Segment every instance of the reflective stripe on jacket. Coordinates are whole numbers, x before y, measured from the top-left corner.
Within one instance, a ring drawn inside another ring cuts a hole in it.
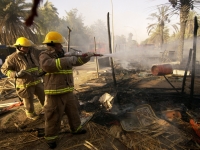
[[[40,81],[42,80],[38,80],[38,81],[31,82],[27,84],[19,85],[20,84],[16,85],[16,88],[20,88],[20,89],[29,87],[30,86],[36,85],[42,82]]]
[[[39,60],[41,67],[43,70],[43,71],[47,72],[44,77],[44,88],[45,94],[49,95],[64,94],[62,93],[72,92],[74,89],[73,73],[72,68],[74,66],[79,66],[84,64],[90,60],[90,58],[78,57],[74,56],[68,57],[64,57],[58,58],[58,56],[53,48],[50,47],[46,47],[49,49],[40,54]]]
[[[16,52],[15,52],[8,56],[7,57],[4,63],[1,68],[1,72],[5,75],[11,78],[15,78],[17,72],[19,72],[20,70],[24,70],[28,73],[25,73],[23,77],[19,78],[16,78],[16,88],[26,88],[30,86],[35,85],[42,82],[38,76],[39,72],[39,54],[42,52],[39,50],[31,48],[29,51],[30,52],[26,55],[22,54],[19,50],[16,49]]]

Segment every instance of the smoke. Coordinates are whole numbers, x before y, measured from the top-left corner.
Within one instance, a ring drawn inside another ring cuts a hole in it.
[[[162,48],[159,48],[151,45],[149,46],[143,46],[135,47],[130,50],[121,49],[117,49],[117,51],[111,54],[104,54],[104,57],[112,57],[116,61],[125,69],[132,69],[129,67],[134,66],[129,64],[134,64],[138,66],[138,65],[141,66],[145,67],[146,69],[150,69],[153,65],[163,63],[169,63],[176,62],[177,60],[177,52],[179,44],[179,41],[174,41],[169,43],[163,44]],[[188,60],[189,52],[190,49],[193,49],[193,39],[189,39],[184,41],[183,57],[183,61],[187,62],[186,61]],[[200,48],[200,44],[197,38],[196,53],[196,60],[199,61],[200,59],[200,52],[199,54]]]
[[[122,51],[118,51],[112,54],[104,54],[104,57],[113,57],[115,61],[116,61],[125,69],[132,69],[131,67],[143,66],[147,67],[151,67],[152,64],[157,63],[159,62],[160,54],[160,52],[155,50],[151,47],[146,47],[148,48],[142,47],[134,47],[136,48],[132,50]],[[134,64],[137,66],[131,65],[129,64]]]
[[[183,58],[187,59],[189,54],[189,50],[192,49],[193,49],[193,39],[187,39],[189,40],[185,40],[184,45]],[[196,60],[199,61],[200,61],[200,42],[199,44],[200,39],[198,36],[196,44]]]

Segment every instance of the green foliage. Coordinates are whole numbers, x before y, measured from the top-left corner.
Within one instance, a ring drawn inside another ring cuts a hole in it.
[[[0,43],[10,45],[14,44],[18,37],[23,36],[31,40],[36,44],[41,44],[44,39],[45,35],[50,31],[57,31],[61,33],[67,40],[69,33],[68,26],[71,30],[70,35],[70,46],[75,46],[88,47],[92,44],[94,44],[94,36],[97,43],[103,43],[108,44],[108,33],[106,23],[101,20],[98,20],[89,27],[84,25],[84,21],[83,16],[79,14],[77,9],[73,9],[65,12],[67,13],[63,18],[59,18],[57,8],[50,2],[48,0],[41,4],[38,9],[38,17],[34,18],[34,24],[30,27],[26,27],[24,24],[25,20],[28,16],[30,14],[32,3],[28,3],[23,0],[1,0],[0,3]],[[115,36],[115,45],[118,45],[118,49],[121,45],[125,45],[127,44],[125,36]]]
[[[192,0],[170,0],[169,2],[171,3],[174,8],[174,10],[172,11],[176,12],[174,11],[179,11],[180,13],[180,28],[179,41],[179,45],[177,51],[177,60],[181,62],[182,62],[183,57],[183,53],[184,39],[186,26],[187,20],[189,14],[189,10],[194,8],[194,7],[196,4],[196,2]]]
[[[67,20],[65,20],[64,18],[59,20],[59,25],[56,27],[58,32],[61,33],[67,40],[68,32],[68,27],[67,29],[68,24]],[[73,34],[73,33],[72,32],[72,34]]]
[[[148,18],[146,18],[155,22],[151,24],[147,27],[148,34],[150,34],[153,30],[157,29],[158,26],[162,26],[164,27],[168,22],[169,24],[170,20],[169,18],[174,14],[170,14],[169,11],[169,6],[160,6],[162,7],[157,7],[157,11],[159,11],[151,14],[150,14]]]
[[[73,46],[82,46],[86,44],[89,45],[89,37],[87,33],[87,28],[85,25],[84,27],[83,18],[81,15],[78,15],[78,11],[77,9],[73,9],[68,12],[66,12],[66,16],[62,20],[66,22],[66,29],[65,31],[62,25],[62,29],[64,33],[64,34],[68,35],[68,31],[67,26],[71,29],[70,38],[70,45]]]
[[[164,36],[163,41],[164,39],[163,43],[162,44],[160,38],[161,38],[160,32],[160,28],[158,26],[158,28],[153,31],[155,32],[151,32],[149,39],[149,42],[152,43],[153,43],[158,46],[162,46],[160,45],[167,42],[170,36],[169,35],[169,30],[166,26],[163,30],[163,38]]]

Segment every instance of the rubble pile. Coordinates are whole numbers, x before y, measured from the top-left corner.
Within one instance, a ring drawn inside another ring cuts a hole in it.
[[[14,79],[8,78],[1,78],[0,81],[0,101],[3,100],[4,100],[17,97],[15,90],[15,85],[14,81],[15,83]]]
[[[80,103],[80,109],[82,113],[82,122],[84,127],[88,131],[85,135],[75,136],[69,133],[69,127],[65,126],[67,123],[67,119],[63,117],[63,122],[61,131],[59,137],[58,145],[57,149],[62,150],[80,150],[88,149],[97,150],[109,150],[113,149],[118,150],[132,149],[137,150],[155,150],[172,149],[176,150],[195,149],[200,149],[200,138],[197,134],[190,123],[191,119],[199,120],[198,115],[200,111],[198,101],[193,101],[195,102],[192,109],[188,112],[187,105],[190,101],[188,93],[180,94],[182,77],[167,76],[168,80],[175,86],[173,87],[167,82],[163,76],[154,76],[147,70],[141,70],[134,68],[123,69],[119,66],[115,66],[115,73],[118,86],[114,87],[110,69],[100,73],[99,72],[100,78],[92,79],[80,85],[75,90],[76,95]],[[9,114],[10,119],[0,119],[1,124],[3,120],[4,127],[1,126],[0,133],[0,149],[17,149],[22,150],[29,149],[34,146],[35,149],[49,149],[43,138],[43,134],[41,130],[38,129],[44,129],[44,122],[43,118],[34,122],[29,121],[24,118],[19,121],[17,127],[15,123],[17,120],[12,118],[12,115],[19,114],[24,115],[22,110],[18,109],[16,111]],[[196,98],[198,99],[198,94]]]

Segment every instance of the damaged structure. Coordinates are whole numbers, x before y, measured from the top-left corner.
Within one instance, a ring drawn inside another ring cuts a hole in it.
[[[64,115],[60,132],[58,145],[57,149],[62,150],[74,149],[78,150],[89,149],[101,150],[106,149],[135,149],[133,150],[141,149],[143,150],[156,149],[160,150],[167,149],[183,150],[188,149],[199,149],[200,138],[199,133],[198,119],[199,109],[198,84],[195,84],[194,96],[193,100],[192,109],[188,109],[187,105],[190,101],[190,75],[186,80],[184,93],[181,92],[182,87],[183,75],[173,75],[172,73],[164,75],[156,76],[152,74],[151,70],[140,70],[136,69],[135,64],[130,64],[129,69],[125,69],[119,64],[115,66],[115,73],[117,81],[117,86],[113,87],[111,72],[109,68],[102,69],[99,73],[99,78],[96,78],[96,72],[82,72],[77,67],[79,73],[75,75],[75,83],[81,80],[80,84],[75,87],[75,92],[80,103],[82,125],[87,129],[86,135],[74,136],[70,134],[66,116]],[[1,115],[0,142],[0,149],[18,149],[22,150],[29,149],[34,146],[35,149],[49,149],[43,138],[44,132],[44,123],[43,116],[37,121],[34,122],[22,117],[24,116],[23,105],[9,110]],[[87,75],[93,78],[82,84],[81,74]],[[194,83],[198,83],[199,79],[197,76]],[[2,101],[7,101],[6,97],[3,97]],[[88,65],[95,65],[91,61]],[[34,104],[39,107],[37,103]],[[25,143],[24,139],[27,139]]]

